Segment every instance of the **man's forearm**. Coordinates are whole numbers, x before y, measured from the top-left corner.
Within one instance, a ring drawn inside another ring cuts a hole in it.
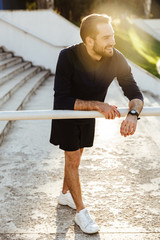
[[[81,111],[86,110],[90,111],[94,110],[98,111],[99,109],[99,105],[102,103],[98,101],[88,101],[84,100],[76,99],[74,106],[74,110],[83,110]]]
[[[116,106],[113,106],[107,103],[102,102],[98,101],[88,101],[77,99],[76,100],[74,106],[74,110],[80,110],[84,111],[82,110],[94,111],[92,110],[98,111],[103,114],[104,114],[105,118],[109,119],[113,119],[117,116],[120,117],[120,115],[119,111],[118,111]]]
[[[129,103],[129,111],[133,109],[135,110],[140,114],[142,110],[143,106],[143,101],[139,99],[132,99]]]

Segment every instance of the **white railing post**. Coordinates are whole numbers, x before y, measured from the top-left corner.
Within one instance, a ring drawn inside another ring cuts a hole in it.
[[[63,110],[27,110],[23,111],[0,111],[0,121],[13,120],[31,120],[50,119],[61,119],[80,118],[102,118],[105,116],[104,115],[96,111],[81,111]],[[140,116],[160,116],[160,107],[144,107],[142,111]],[[128,112],[128,108],[120,108],[118,109],[122,117],[126,116]]]

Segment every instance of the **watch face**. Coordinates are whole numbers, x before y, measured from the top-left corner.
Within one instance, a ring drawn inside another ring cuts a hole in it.
[[[134,110],[129,111],[132,113],[130,114],[136,114],[136,111]]]

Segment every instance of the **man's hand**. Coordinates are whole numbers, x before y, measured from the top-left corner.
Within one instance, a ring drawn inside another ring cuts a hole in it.
[[[137,124],[137,116],[135,116],[128,114],[125,120],[121,123],[120,132],[122,136],[126,137],[130,135],[133,135],[135,133]]]
[[[100,106],[99,107],[98,111],[104,115],[106,119],[115,119],[115,117],[119,117],[120,119],[120,113],[117,109],[117,106],[113,105],[109,105],[108,103],[102,103],[98,105]]]

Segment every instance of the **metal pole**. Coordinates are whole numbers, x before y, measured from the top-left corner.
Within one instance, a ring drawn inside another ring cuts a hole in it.
[[[81,118],[102,118],[105,116],[104,115],[96,111],[81,111],[63,110],[27,110],[23,111],[0,111],[0,121],[13,120],[31,120],[50,119],[62,119]],[[141,116],[160,116],[160,107],[144,107],[141,113]],[[128,112],[128,108],[120,108],[118,109],[122,117],[126,116]]]

